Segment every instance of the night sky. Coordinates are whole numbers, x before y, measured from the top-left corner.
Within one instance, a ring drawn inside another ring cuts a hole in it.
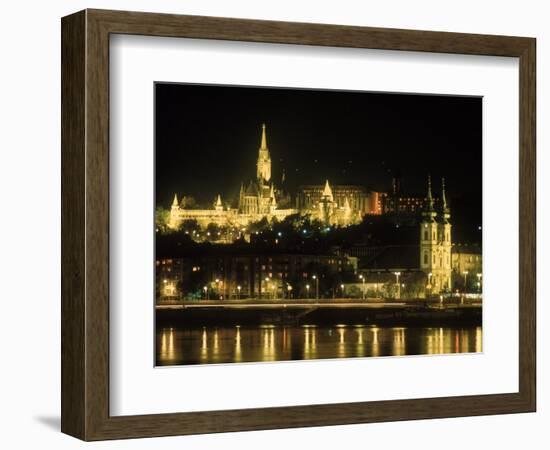
[[[482,99],[478,97],[388,94],[356,92],[215,86],[157,83],[155,87],[156,104],[155,133],[157,205],[169,208],[174,193],[194,196],[198,202],[212,202],[219,192],[224,202],[237,197],[241,182],[255,178],[262,123],[266,123],[268,145],[272,160],[272,179],[278,184],[283,168],[286,173],[287,188],[293,193],[300,184],[323,184],[326,178],[333,184],[360,184],[374,190],[390,191],[392,173],[400,174],[403,193],[411,195],[424,195],[427,175],[432,174],[435,196],[439,196],[440,178],[444,175],[452,208],[458,207],[464,218],[481,224],[482,156]]]

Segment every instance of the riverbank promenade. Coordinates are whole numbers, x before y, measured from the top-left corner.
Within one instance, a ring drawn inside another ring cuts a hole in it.
[[[156,308],[160,310],[216,308],[231,309],[268,309],[291,308],[346,308],[375,309],[379,308],[390,309],[415,309],[419,308],[434,309],[452,309],[481,308],[480,300],[472,301],[456,296],[443,299],[410,299],[404,300],[376,298],[359,299],[355,298],[296,299],[291,298],[259,299],[255,298],[220,300],[207,299],[195,300],[176,300],[164,301],[157,303]]]

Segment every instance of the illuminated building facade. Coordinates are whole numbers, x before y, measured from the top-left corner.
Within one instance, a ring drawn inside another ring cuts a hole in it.
[[[453,288],[467,289],[471,291],[478,292],[482,292],[482,248],[478,245],[473,245],[453,244],[451,256],[451,262],[454,284]]]
[[[315,210],[326,195],[331,196],[336,208],[343,207],[347,202],[353,211],[362,217],[369,212],[368,197],[364,187],[352,185],[336,185],[331,187],[327,180],[324,185],[304,185],[299,187],[296,199],[296,208],[299,210]]]
[[[347,273],[353,273],[356,267],[356,259],[343,256],[278,252],[264,254],[251,251],[220,248],[208,254],[189,254],[171,258],[160,258],[156,260],[157,276],[157,299],[160,301],[193,296],[212,299],[265,298],[312,297],[316,295],[314,276],[337,279]]]
[[[265,123],[262,127],[261,140],[256,167],[256,178],[250,181],[247,185],[241,184],[237,208],[223,203],[221,195],[217,196],[210,209],[191,209],[180,203],[176,193],[172,205],[168,225],[171,229],[177,229],[184,220],[196,220],[201,227],[205,227],[212,223],[220,226],[241,227],[265,217],[269,219],[275,218],[281,220],[290,215],[299,212],[295,209],[279,206],[280,203],[286,204],[286,194],[276,187],[272,179],[270,152],[267,143]]]
[[[362,271],[367,281],[382,274],[394,276],[394,284],[400,285],[400,289],[412,289],[418,297],[434,295],[452,291],[452,241],[450,217],[450,209],[447,205],[444,180],[442,181],[441,201],[437,209],[432,194],[431,179],[429,178],[426,200],[419,220],[415,220],[413,225],[394,228],[396,233],[403,233],[407,236],[406,243],[388,243],[378,246],[356,246],[350,254],[354,254],[363,258]],[[403,281],[412,277],[416,286],[409,286],[410,282]],[[423,280],[419,286],[418,282],[419,278]]]
[[[168,226],[173,229],[177,229],[184,220],[196,220],[201,227],[205,227],[212,223],[220,226],[241,227],[264,218],[282,220],[286,217],[293,214],[308,214],[330,225],[346,225],[359,222],[370,210],[382,211],[378,204],[369,209],[368,202],[369,198],[363,187],[343,185],[332,187],[327,179],[324,185],[314,186],[305,186],[301,188],[296,201],[296,208],[290,208],[290,197],[280,187],[276,186],[272,178],[271,158],[266,135],[266,127],[263,123],[262,128],[261,139],[256,166],[256,178],[245,184],[241,184],[237,207],[224,203],[221,194],[216,197],[210,209],[195,209],[187,208],[184,202],[180,202],[176,193],[171,207]]]
[[[442,180],[441,203],[440,211],[436,211],[431,189],[431,180],[429,177],[428,182],[428,191],[426,205],[422,214],[422,220],[420,224],[420,268],[428,276],[428,289],[433,293],[437,293],[451,290],[451,274],[452,270],[451,259],[451,252],[452,244],[451,235],[450,212],[446,200],[444,179]]]
[[[379,215],[383,214],[383,207],[386,196],[387,198],[387,193],[381,192],[372,191],[368,193],[366,205],[367,205],[367,209],[366,214],[373,215]]]
[[[417,196],[404,193],[401,188],[400,177],[393,176],[391,190],[388,194],[382,194],[379,200],[381,205],[381,213],[390,215],[409,216],[417,216],[425,210],[428,205],[428,198],[424,196]],[[439,206],[439,198],[432,198],[431,200],[435,208]]]
[[[172,300],[181,298],[181,284],[183,280],[184,268],[181,260],[169,258],[156,261],[156,298],[162,300]]]

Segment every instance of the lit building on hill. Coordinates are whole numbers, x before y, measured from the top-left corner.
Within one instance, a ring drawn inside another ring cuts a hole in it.
[[[195,220],[202,227],[206,227],[210,224],[215,224],[219,226],[242,227],[265,218],[281,220],[292,214],[309,214],[313,218],[331,225],[346,225],[359,222],[365,214],[369,212],[368,197],[363,187],[357,186],[331,186],[327,179],[324,185],[303,187],[298,195],[296,208],[291,208],[289,194],[283,191],[282,186],[277,186],[272,177],[271,157],[267,142],[265,123],[262,127],[261,139],[256,166],[256,178],[241,184],[238,200],[236,207],[224,202],[223,196],[218,194],[214,200],[211,208],[201,209],[193,209],[178,200],[178,194],[174,195],[168,222],[168,226],[173,229],[178,229],[185,220]],[[379,205],[374,205],[372,209],[379,210]]]

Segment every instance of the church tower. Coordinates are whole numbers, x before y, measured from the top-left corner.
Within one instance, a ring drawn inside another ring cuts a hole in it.
[[[438,294],[451,288],[450,282],[451,274],[451,237],[450,212],[446,203],[444,179],[442,182],[442,190],[441,205],[439,217],[434,205],[434,200],[432,196],[431,183],[431,177],[428,177],[428,192],[420,226],[420,268],[426,275],[428,294]]]
[[[321,221],[328,225],[331,223],[333,213],[334,205],[334,201],[333,192],[327,179],[319,203],[319,212]]]
[[[219,193],[216,200],[214,203],[214,209],[217,211],[223,211],[223,205],[221,200],[221,196]]]
[[[439,231],[441,246],[441,256],[440,260],[441,272],[441,281],[443,289],[451,289],[451,274],[452,270],[451,263],[451,254],[452,242],[450,217],[451,219],[450,209],[447,204],[445,188],[445,179],[442,178],[441,208],[440,212]]]
[[[436,268],[437,258],[438,236],[438,225],[436,221],[437,214],[434,207],[434,200],[432,195],[431,182],[431,177],[428,175],[428,190],[420,227],[420,268],[426,274],[429,293],[436,293],[435,286],[436,279],[434,273]]]
[[[171,207],[170,214],[168,222],[168,227],[174,229],[178,228],[180,222],[179,211],[180,213],[180,208],[178,198],[176,193],[174,197]]]
[[[271,178],[271,161],[269,151],[267,146],[266,133],[266,128],[265,123],[262,125],[262,129],[261,144],[259,150],[257,165],[257,178],[260,183],[265,182],[269,182]]]

